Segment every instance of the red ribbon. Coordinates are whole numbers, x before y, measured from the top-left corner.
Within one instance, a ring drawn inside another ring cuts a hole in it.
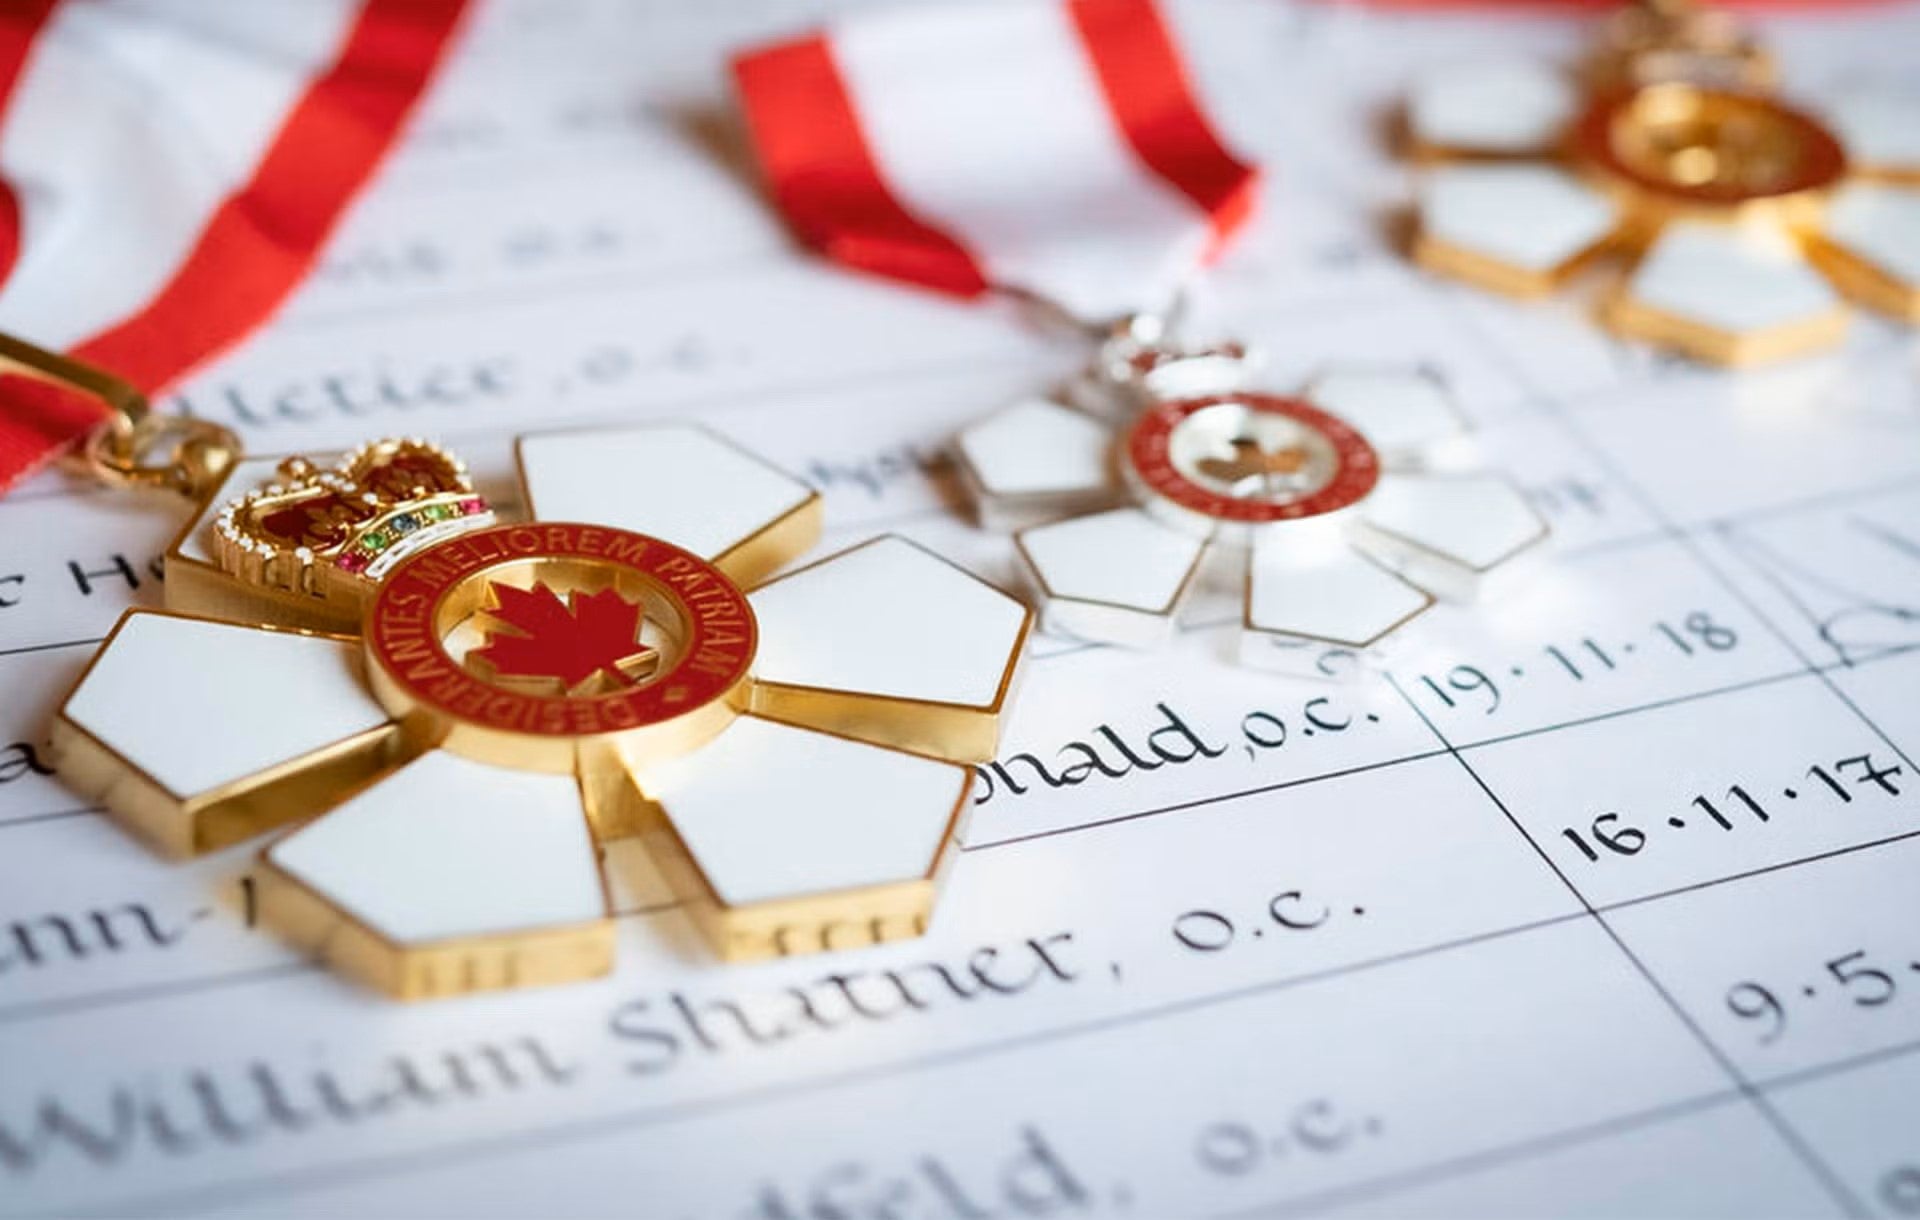
[[[845,265],[961,296],[977,296],[990,286],[991,253],[963,234],[917,214],[900,198],[863,127],[861,104],[836,61],[832,34],[813,34],[738,55],[732,67],[753,147],[773,199],[799,240]],[[1251,214],[1259,172],[1228,153],[1195,98],[1172,35],[1152,0],[1060,0],[1119,140],[1150,177],[1190,201],[1213,230],[1216,251]],[[992,89],[989,65],[982,65],[982,89]],[[938,65],[940,71],[965,72],[968,64]],[[868,106],[884,105],[883,99],[865,99]]]
[[[450,43],[467,0],[366,0],[337,56],[298,99],[247,180],[210,217],[191,251],[158,293],[129,317],[72,349],[75,357],[100,366],[154,394],[263,324],[305,276],[333,227],[392,146]],[[0,375],[0,493],[83,438],[104,419],[102,405],[89,396],[29,378]],[[0,106],[17,78],[34,39],[56,3],[42,0],[34,14],[20,8],[0,20]],[[0,255],[17,247],[17,225],[8,225],[11,206],[0,208]]]

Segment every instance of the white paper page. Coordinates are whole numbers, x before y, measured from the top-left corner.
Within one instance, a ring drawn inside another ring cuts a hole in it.
[[[249,845],[187,864],[160,861],[43,771],[46,719],[123,607],[160,604],[154,565],[180,515],[43,476],[0,504],[0,1213],[926,1218],[1336,1213],[1379,1215],[1920,1215],[1920,357],[1908,333],[1863,317],[1844,352],[1734,379],[1613,345],[1572,301],[1518,307],[1412,273],[1386,236],[1409,181],[1380,135],[1410,72],[1460,58],[1571,51],[1583,27],[1557,18],[1416,17],[1266,2],[1175,5],[1202,92],[1234,144],[1271,166],[1263,217],[1207,281],[1201,323],[1265,346],[1279,386],[1340,360],[1431,365],[1556,530],[1527,582],[1472,610],[1435,610],[1371,674],[1320,683],[1233,668],[1227,608],[1152,655],[1039,639],[997,763],[984,771],[964,851],[927,938],[867,950],[739,967],[715,964],[630,844],[609,851],[623,938],[616,973],[586,985],[405,1006],[355,990],[247,925]],[[236,427],[257,452],[332,451],[373,434],[426,433],[459,449],[498,488],[515,430],[598,421],[698,417],[807,477],[826,493],[831,542],[897,529],[996,579],[1012,577],[1009,544],[964,523],[942,456],[957,425],[1068,373],[1087,353],[1000,303],[962,304],[829,267],[791,246],[743,164],[720,68],[725,51],[811,24],[805,5],[496,0],[482,8],[401,151],[280,321],[180,390],[179,404]],[[1792,85],[1816,101],[1866,80],[1914,87],[1920,6],[1768,21]]]

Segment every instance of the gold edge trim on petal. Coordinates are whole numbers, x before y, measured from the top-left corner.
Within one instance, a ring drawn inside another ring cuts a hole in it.
[[[126,610],[83,669],[58,708],[52,724],[51,760],[65,785],[99,802],[118,820],[170,856],[189,856],[214,850],[331,807],[358,787],[407,761],[415,751],[397,724],[384,719],[361,731],[197,794],[177,794],[69,714],[70,704],[129,624],[141,616],[204,622],[237,630],[264,630],[351,645],[352,639],[300,628],[242,625],[168,609],[135,608]]]
[[[802,500],[750,534],[732,544],[711,559],[711,563],[743,590],[750,589],[810,550],[819,542],[824,526],[824,499],[818,491],[809,491]]]
[[[959,852],[958,842],[976,772],[970,765],[933,760],[963,772],[955,801],[941,831],[939,844],[925,874],[913,879],[737,905],[726,902],[674,826],[670,803],[654,806],[662,812],[645,839],[649,853],[699,933],[723,961],[740,962],[866,946],[923,935],[942,884]]]
[[[418,756],[400,726],[389,721],[193,796],[180,796],[61,711],[52,722],[53,758],[64,783],[101,804],[116,819],[171,856],[184,857],[209,853],[295,822],[310,821]]]
[[[62,712],[55,715],[50,728],[50,760],[63,784],[90,801],[95,802],[145,842],[167,855],[181,859],[195,854],[195,827],[185,812],[185,802],[168,791],[142,769],[124,760]]]
[[[1418,134],[1410,102],[1402,101],[1388,116],[1390,145],[1405,159],[1426,170],[1452,165],[1494,165],[1556,162],[1564,143],[1564,130],[1558,130],[1546,140],[1523,149],[1501,149],[1456,144],[1428,139]]]
[[[662,814],[659,806],[648,799],[641,790],[634,769],[636,764],[625,758],[616,742],[581,743],[576,778],[580,791],[583,808],[596,843],[601,846],[620,839],[642,837],[652,832]]]
[[[1788,358],[1836,346],[1844,340],[1849,317],[1843,304],[1837,303],[1819,315],[1780,325],[1742,333],[1730,332],[1659,309],[1632,298],[1629,282],[1623,282],[1601,305],[1602,324],[1619,336],[1665,347],[1707,362],[1732,367],[1749,366]]]
[[[1000,708],[1011,682],[1004,682],[992,705],[965,705],[757,681],[752,684],[748,713],[760,718],[939,761],[966,763],[990,760],[998,747]]]
[[[1852,181],[1900,186],[1920,186],[1920,165],[1892,162],[1867,163],[1850,160],[1849,164],[1853,175]]]
[[[1545,270],[1523,268],[1432,235],[1422,223],[1413,236],[1411,254],[1418,265],[1445,276],[1518,299],[1539,299],[1554,294],[1592,266],[1613,254],[1620,247],[1625,226],[1619,223],[1585,247]]]
[[[992,697],[986,704],[967,704],[749,679],[744,714],[865,744],[959,765],[991,760],[998,748],[1000,719],[1017,688],[1035,618],[1033,610],[1021,604],[1021,622]]]
[[[1908,282],[1881,264],[1823,235],[1812,235],[1803,241],[1806,258],[1844,297],[1865,307],[1909,323],[1920,323],[1920,285]]]
[[[255,874],[255,897],[262,922],[291,945],[343,975],[394,998],[416,1000],[576,981],[608,974],[614,965],[616,932],[602,876],[600,884],[605,915],[598,920],[542,927],[515,933],[492,933],[443,939],[412,946],[397,943],[272,860],[269,849],[260,856]]]

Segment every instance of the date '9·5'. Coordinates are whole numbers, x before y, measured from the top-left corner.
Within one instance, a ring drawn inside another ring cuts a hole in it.
[[[1800,1006],[1843,1004],[1859,1010],[1884,1010],[1901,996],[1913,994],[1913,983],[1902,984],[1902,976],[1920,975],[1920,960],[1875,957],[1867,949],[1856,949],[1823,962],[1823,971],[1809,976],[1817,980],[1794,987],[1770,986],[1757,980],[1742,980],[1729,987],[1724,1001],[1731,1014],[1756,1028],[1759,1045],[1772,1045],[1788,1032],[1791,1022],[1789,1004]]]

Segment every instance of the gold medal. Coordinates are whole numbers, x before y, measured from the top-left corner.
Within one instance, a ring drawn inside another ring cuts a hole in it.
[[[332,462],[235,460],[232,437],[216,437],[222,456],[170,479],[202,506],[166,557],[168,609],[127,611],[60,710],[51,737],[63,778],[170,854],[196,854],[291,826],[262,851],[255,886],[263,922],[343,973],[404,999],[585,978],[611,969],[616,935],[600,859],[607,843],[636,835],[721,957],[750,958],[849,947],[921,933],[962,822],[973,762],[991,758],[1030,618],[1019,602],[902,538],[883,536],[775,577],[819,539],[821,498],[802,482],[698,426],[662,425],[523,436],[516,451],[526,520],[498,521],[455,457],[419,439],[378,441]],[[211,434],[178,420],[171,461],[204,450]],[[164,472],[132,455],[123,466]]]
[[[1917,116],[1879,99],[1859,98],[1825,118],[1792,106],[1772,92],[1773,64],[1726,14],[1697,10],[1683,0],[1648,0],[1617,15],[1582,80],[1545,64],[1473,65],[1432,77],[1417,86],[1406,110],[1412,150],[1432,167],[1422,176],[1414,257],[1427,268],[1511,295],[1530,297],[1554,292],[1597,261],[1623,261],[1628,269],[1601,302],[1600,319],[1616,333],[1716,363],[1745,364],[1782,358],[1836,344],[1846,329],[1844,298],[1909,322],[1920,321],[1920,194],[1909,189],[1920,177],[1920,146],[1911,135]]]

